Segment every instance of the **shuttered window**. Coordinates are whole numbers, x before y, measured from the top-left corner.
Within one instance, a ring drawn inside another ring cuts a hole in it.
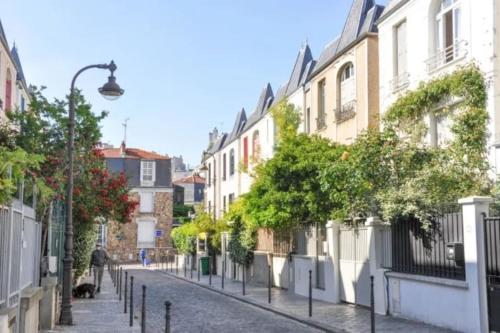
[[[154,211],[154,193],[152,192],[141,192],[140,195],[140,212],[143,213],[150,213]]]
[[[143,220],[137,222],[138,231],[137,234],[137,248],[155,248],[155,222],[152,220]]]
[[[407,72],[407,40],[406,35],[407,25],[406,21],[402,21],[395,29],[396,49],[396,63],[394,67],[395,69],[395,77],[399,77]]]

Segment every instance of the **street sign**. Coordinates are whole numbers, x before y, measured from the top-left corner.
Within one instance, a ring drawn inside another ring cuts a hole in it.
[[[163,233],[163,230],[155,230],[155,237],[158,237],[156,238],[162,237]]]

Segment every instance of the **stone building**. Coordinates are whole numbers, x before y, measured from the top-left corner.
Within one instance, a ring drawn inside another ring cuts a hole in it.
[[[172,229],[173,199],[173,190],[171,176],[171,161],[169,157],[152,152],[134,148],[126,148],[124,143],[118,148],[107,148],[102,150],[109,170],[113,172],[123,172],[127,175],[131,200],[137,200],[139,204],[133,215],[132,222],[128,224],[120,224],[111,220],[107,225],[102,227],[102,232],[107,235],[105,246],[112,257],[123,262],[137,261],[140,248],[146,249],[149,258],[153,258],[158,251],[164,251],[172,246],[170,234]]]

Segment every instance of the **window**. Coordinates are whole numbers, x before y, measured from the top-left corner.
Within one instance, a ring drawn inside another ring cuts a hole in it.
[[[141,186],[153,186],[155,181],[155,162],[153,161],[141,161]]]
[[[209,199],[208,204],[208,211],[210,214],[211,210],[211,202]]]
[[[226,196],[223,196],[223,212],[226,212]]]
[[[252,141],[252,151],[253,157],[255,161],[258,161],[260,157],[260,144],[259,131],[254,131]]]
[[[337,100],[337,107],[335,113],[337,123],[344,121],[353,117],[355,113],[356,103],[356,86],[354,66],[352,62],[349,62],[342,67],[339,73],[338,81]]]
[[[106,247],[107,243],[107,228],[106,224],[101,223],[97,226],[99,227],[98,234],[98,238],[97,243],[103,245],[101,246]]]
[[[463,47],[460,43],[461,31],[461,20],[460,1],[456,0],[441,0],[438,9],[436,17],[436,42],[437,50],[439,55],[438,64],[439,65],[447,63],[460,56],[463,55]]]
[[[137,235],[137,248],[155,248],[155,220],[142,220],[137,222],[137,226],[138,230]]]
[[[223,172],[222,176],[223,180],[226,180],[226,153],[224,153],[223,156],[223,168],[222,172]]]
[[[235,170],[235,154],[234,149],[231,149],[229,155],[229,174],[232,175],[234,174]]]
[[[243,140],[243,164],[246,169],[248,166],[248,137],[245,137]]]
[[[6,85],[5,100],[5,110],[10,110],[12,106],[12,77],[10,69],[7,69]]]
[[[306,110],[305,119],[305,131],[308,135],[310,132],[310,109],[309,106]]]
[[[325,111],[326,105],[326,91],[325,93],[326,80],[324,79],[318,83],[318,109],[317,128],[318,130],[323,128],[326,126],[325,117],[326,109]]]
[[[140,195],[140,212],[143,213],[150,213],[154,212],[154,193],[152,192],[141,192]]]
[[[405,20],[394,27],[394,40],[395,44],[394,51],[394,80],[393,89],[396,89],[408,83],[407,68],[407,37],[406,39],[407,24]]]
[[[232,194],[229,194],[228,198],[229,204],[230,205],[233,203],[234,199],[234,193],[230,193]]]
[[[24,112],[25,110],[25,99],[22,95],[21,97],[20,104],[21,111]]]
[[[208,166],[208,186],[211,186],[211,163],[209,163]]]

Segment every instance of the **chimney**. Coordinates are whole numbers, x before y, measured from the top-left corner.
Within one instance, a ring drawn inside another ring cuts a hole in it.
[[[123,140],[120,146],[120,155],[123,159],[126,155],[126,148],[125,143]]]

